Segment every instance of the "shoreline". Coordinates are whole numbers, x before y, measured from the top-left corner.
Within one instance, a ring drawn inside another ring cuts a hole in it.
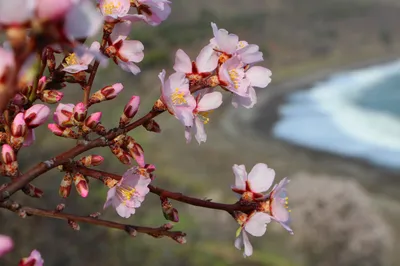
[[[341,178],[351,178],[363,185],[370,193],[382,195],[400,200],[400,171],[374,165],[362,159],[344,156],[293,144],[272,137],[271,129],[279,117],[278,107],[284,102],[287,95],[295,91],[304,90],[312,87],[316,82],[324,80],[335,73],[349,71],[394,61],[400,57],[397,55],[388,55],[342,66],[324,68],[320,71],[298,78],[293,78],[271,85],[265,89],[257,90],[259,100],[256,107],[245,112],[232,108],[225,111],[223,122],[221,126],[224,131],[233,141],[244,135],[249,139],[245,147],[250,149],[254,155],[261,158],[277,171],[285,176],[290,176],[296,173],[301,172],[319,175],[328,175]]]

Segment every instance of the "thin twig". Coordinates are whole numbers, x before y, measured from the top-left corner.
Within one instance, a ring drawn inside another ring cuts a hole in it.
[[[9,200],[4,202],[0,203],[0,208],[4,208],[17,213],[25,212],[26,214],[31,215],[51,218],[64,220],[68,221],[68,220],[96,225],[111,228],[118,229],[126,232],[131,235],[135,235],[135,232],[147,234],[154,237],[162,237],[164,236],[169,237],[175,240],[180,237],[184,237],[187,235],[180,231],[170,231],[166,228],[162,227],[156,228],[140,226],[119,223],[90,217],[91,216],[80,216],[67,213],[47,210],[43,209],[21,206]]]

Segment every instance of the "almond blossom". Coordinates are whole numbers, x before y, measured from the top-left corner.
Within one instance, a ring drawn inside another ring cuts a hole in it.
[[[217,56],[214,52],[213,48],[209,45],[202,49],[197,57],[195,62],[191,61],[189,56],[181,49],[177,50],[175,58],[175,63],[173,67],[176,72],[180,72],[185,73],[189,80],[198,81],[205,77],[209,76],[213,70],[215,70],[217,66]]]
[[[135,209],[141,206],[141,203],[144,201],[145,197],[149,191],[148,185],[151,183],[151,179],[143,175],[138,171],[138,167],[134,167],[125,172],[121,180],[112,188],[108,191],[107,195],[107,199],[104,205],[104,209],[110,206],[110,205],[114,207],[119,215],[124,218],[128,218],[135,213]]]
[[[61,103],[57,106],[56,110],[53,115],[53,120],[60,126],[65,127],[69,127],[74,125],[73,118],[72,120],[75,106],[74,104],[65,104]]]
[[[33,250],[30,255],[31,256],[21,259],[21,260],[18,265],[19,266],[43,266],[44,262],[44,261],[41,256],[41,255],[37,250]]]
[[[98,0],[98,5],[101,13],[105,16],[105,20],[109,22],[114,22],[119,20],[120,19],[124,19],[127,15],[130,9],[130,0]]]
[[[135,5],[138,11],[139,15],[134,15],[139,17],[143,20],[150,25],[155,26],[159,25],[163,21],[167,19],[171,12],[171,9],[169,5],[171,2],[167,0],[131,0],[132,4]]]
[[[232,168],[235,176],[235,185],[231,187],[234,192],[240,194],[244,200],[248,201],[252,201],[255,199],[261,198],[264,196],[262,193],[267,191],[271,186],[274,180],[275,175],[275,171],[263,163],[257,163],[252,169],[248,175],[246,169],[244,165],[239,165],[235,164]]]
[[[22,24],[30,20],[34,13],[36,6],[36,0],[15,0],[11,1],[0,1],[0,24],[7,25],[17,25]]]
[[[0,257],[1,257],[10,251],[13,247],[13,242],[11,238],[7,236],[1,235],[0,236]]]
[[[236,234],[235,247],[240,250],[244,247],[244,251],[243,255],[244,257],[251,256],[253,252],[253,248],[249,240],[247,233],[248,233],[254,236],[259,237],[265,234],[267,228],[267,224],[271,222],[271,218],[268,214],[260,212],[254,212],[249,215],[242,213],[237,214],[237,220],[240,226]]]
[[[245,41],[239,41],[239,37],[235,34],[231,34],[224,29],[219,29],[215,23],[211,23],[211,25],[213,30],[214,38],[210,39],[210,43],[214,49],[219,58],[219,62],[222,63],[233,56],[238,56],[241,62],[245,64],[251,64],[263,61],[263,54],[259,51],[259,47],[253,44],[249,44]]]
[[[174,115],[184,126],[189,127],[193,126],[193,118],[194,120],[193,111],[196,106],[196,101],[193,96],[190,92],[189,87],[189,81],[185,77],[185,73],[175,73],[169,76],[166,81],[165,78],[166,73],[164,69],[158,76],[161,81],[161,98],[164,103],[167,107],[170,113]]]
[[[63,67],[63,71],[74,74],[88,69],[89,63],[90,65],[94,58],[94,53],[99,52],[100,47],[100,43],[95,41],[91,44],[90,48],[86,48],[85,50],[90,50],[85,52],[82,56],[78,56],[76,53],[72,53],[65,59],[65,63],[63,63],[64,69]]]
[[[290,221],[290,214],[291,210],[289,210],[288,203],[287,189],[286,186],[290,181],[286,177],[280,181],[277,185],[275,185],[270,194],[267,202],[262,205],[265,211],[269,213],[272,219],[280,223],[290,234],[294,234],[292,229],[288,225]]]
[[[194,131],[195,137],[199,144],[206,141],[207,137],[203,126],[209,122],[208,116],[211,111],[219,107],[222,103],[222,94],[219,92],[212,92],[205,94],[202,96],[199,94],[196,100],[196,107],[193,111],[194,119],[192,127],[186,127],[185,132],[185,136],[188,144],[191,140],[192,131],[193,133]]]
[[[125,71],[130,72],[136,75],[136,74],[140,73],[140,68],[134,63],[138,63],[142,61],[144,57],[144,53],[143,52],[144,48],[143,44],[139,41],[135,40],[126,40],[130,31],[131,27],[131,21],[126,21],[116,25],[110,37],[111,44],[106,50],[106,54],[112,58],[116,64],[117,64]]]
[[[32,129],[37,127],[44,123],[47,119],[50,113],[50,109],[46,105],[40,104],[35,104],[26,111],[24,115],[24,119],[26,123],[27,126]]]

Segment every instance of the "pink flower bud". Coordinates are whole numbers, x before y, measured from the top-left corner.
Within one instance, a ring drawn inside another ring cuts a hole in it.
[[[74,139],[78,139],[79,137],[79,135],[70,128],[65,128],[60,126],[56,124],[49,124],[48,127],[52,133],[58,136],[68,138]]]
[[[2,147],[2,151],[1,153],[2,159],[5,164],[10,164],[16,161],[17,159],[15,153],[13,149],[10,145],[6,144],[5,143]]]
[[[170,202],[167,198],[160,198],[161,200],[161,205],[163,213],[165,219],[175,222],[179,222],[179,218],[178,211],[174,208],[173,208],[171,203]]]
[[[102,113],[101,112],[97,112],[92,114],[85,120],[85,125],[89,128],[93,130],[96,128],[96,127],[100,122],[102,115]]]
[[[0,257],[7,253],[11,251],[14,245],[12,239],[10,237],[2,235],[0,235]]]
[[[120,119],[120,125],[122,126],[127,124],[136,114],[139,108],[140,101],[140,97],[138,96],[132,96],[128,103],[127,103],[125,107],[122,115]]]
[[[123,89],[123,85],[121,83],[117,83],[111,86],[107,86],[98,91],[93,94],[89,100],[90,103],[92,104],[102,102],[102,101],[114,99],[122,90]]]
[[[39,91],[43,91],[45,89],[47,78],[46,76],[42,76],[39,80],[38,85],[38,89]]]
[[[127,143],[126,148],[128,151],[131,157],[133,157],[141,168],[145,166],[144,151],[140,144],[137,143],[132,137],[128,136],[126,138]]]
[[[101,164],[104,160],[104,158],[102,156],[98,155],[90,155],[88,156],[83,157],[78,161],[77,162],[78,164],[87,167],[92,166],[96,166]]]
[[[20,93],[18,93],[14,96],[13,100],[13,104],[20,106],[22,106],[28,103],[28,100],[26,96]]]
[[[119,159],[121,163],[128,165],[131,163],[131,158],[128,154],[128,153],[123,150],[120,146],[116,145],[111,145],[109,146],[112,153]]]
[[[83,122],[85,120],[87,113],[87,109],[86,105],[82,102],[81,102],[77,104],[74,109],[74,119],[79,122]]]
[[[59,189],[59,195],[64,198],[66,198],[70,195],[72,183],[72,178],[71,173],[67,172],[66,172],[61,182]]]
[[[18,113],[15,117],[12,123],[11,128],[11,132],[14,137],[23,137],[26,135],[28,128],[24,119],[24,114],[22,113]]]
[[[89,189],[88,184],[85,178],[80,172],[76,173],[73,179],[77,191],[82,197],[86,198],[89,192]]]
[[[47,119],[50,113],[50,109],[46,106],[42,104],[36,104],[29,108],[25,113],[24,118],[26,123],[29,128],[34,128],[39,126],[44,123]]]
[[[71,104],[64,104],[60,103],[57,107],[55,113],[54,111],[53,119],[57,124],[63,127],[68,127],[73,126],[72,118],[73,112],[75,105]]]
[[[62,99],[64,95],[62,92],[55,90],[43,90],[41,94],[40,95],[40,99],[44,102],[51,104],[57,103],[58,102]]]

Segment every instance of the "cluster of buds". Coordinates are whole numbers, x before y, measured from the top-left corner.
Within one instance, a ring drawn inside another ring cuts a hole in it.
[[[66,198],[70,195],[72,184],[74,184],[76,190],[80,196],[84,197],[88,197],[89,189],[88,180],[83,174],[78,171],[75,171],[74,167],[72,167],[72,171],[68,167],[61,182],[59,189],[59,194],[62,198]],[[90,156],[85,156],[80,159],[72,164],[78,166],[82,166],[86,167],[97,166],[101,164],[104,160],[103,156],[97,155],[88,155]],[[64,172],[64,166],[60,166],[59,169]]]
[[[109,146],[112,153],[118,158],[121,163],[129,165],[134,158],[140,167],[145,167],[144,152],[142,146],[138,143],[130,136],[123,134],[115,138],[111,142]]]

